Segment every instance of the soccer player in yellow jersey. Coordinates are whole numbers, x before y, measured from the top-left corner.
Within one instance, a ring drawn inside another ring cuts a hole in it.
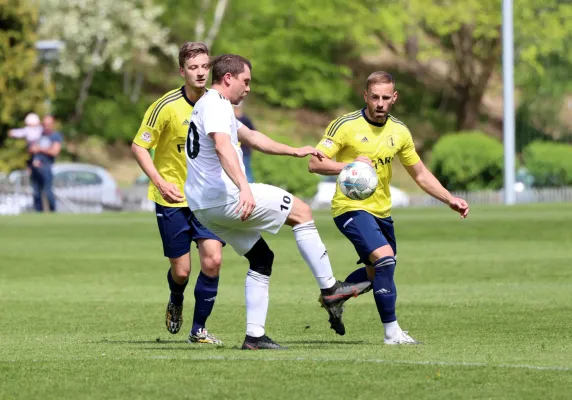
[[[416,153],[411,134],[406,125],[389,114],[392,106],[397,100],[394,78],[385,71],[373,72],[368,78],[364,94],[365,108],[345,115],[331,122],[317,148],[328,157],[320,161],[315,157],[310,161],[309,168],[311,172],[326,175],[337,175],[349,162],[362,161],[374,166],[378,175],[378,187],[370,198],[361,201],[349,199],[337,189],[332,202],[332,211],[336,226],[353,244],[361,260],[366,266],[355,271],[346,278],[346,282],[360,282],[367,278],[372,281],[375,301],[384,327],[386,344],[414,344],[419,343],[399,327],[395,311],[396,289],[394,281],[396,246],[393,224],[390,214],[391,208],[390,182],[392,175],[392,161],[397,157],[417,184],[427,193],[445,203],[464,218],[468,215],[469,207],[466,201],[451,195],[425,166]]]
[[[163,244],[164,256],[169,258],[170,266],[167,277],[171,293],[166,312],[166,325],[169,332],[175,334],[180,330],[183,320],[183,299],[191,268],[190,251],[191,242],[195,241],[198,248],[201,267],[194,290],[195,306],[192,327],[189,334],[189,342],[195,342],[219,345],[223,343],[207,331],[205,324],[212,311],[217,294],[220,269],[224,242],[200,223],[189,208],[183,194],[187,172],[185,152],[185,142],[194,105],[205,92],[209,69],[209,52],[205,44],[197,42],[187,42],[181,48],[179,54],[179,71],[185,82],[184,86],[169,92],[152,104],[148,109],[132,145],[132,150],[138,163],[150,180],[148,195],[156,204],[156,215],[160,234]],[[149,155],[148,149],[155,149],[154,159]]]

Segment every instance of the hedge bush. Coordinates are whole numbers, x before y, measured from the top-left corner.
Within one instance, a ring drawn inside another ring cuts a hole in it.
[[[472,191],[486,189],[500,189],[503,184],[503,146],[499,141],[481,132],[475,131],[467,131],[456,133],[446,134],[437,141],[432,151],[430,166],[431,170],[447,189],[457,191]]]
[[[252,155],[252,168],[255,182],[265,183],[280,187],[301,198],[306,199],[310,199],[316,194],[317,186],[321,177],[308,171],[308,164],[309,158],[297,158],[286,156],[275,156],[267,155],[253,150]],[[293,143],[290,139],[282,137],[273,137],[273,139],[296,147],[301,145]]]
[[[556,186],[572,185],[572,145],[564,143],[537,141],[530,143],[524,150],[523,157],[526,166],[529,171],[535,178],[534,185],[539,187]]]

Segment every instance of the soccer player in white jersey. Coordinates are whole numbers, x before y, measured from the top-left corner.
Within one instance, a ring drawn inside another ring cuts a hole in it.
[[[267,154],[303,157],[310,155],[320,158],[324,155],[312,147],[294,148],[274,141],[258,131],[251,130],[235,119],[232,105],[240,102],[250,92],[251,64],[247,59],[237,55],[227,54],[218,57],[211,62],[212,88],[197,102],[193,111],[186,144],[187,165],[188,169],[185,192],[190,207],[200,222],[232,247],[238,254],[247,258],[250,266],[246,279],[246,337],[241,349],[278,349],[283,348],[265,335],[265,323],[268,307],[268,289],[274,255],[261,235],[261,231],[276,234],[285,223],[292,227],[299,251],[311,270],[321,290],[324,305],[329,314],[331,326],[337,333],[343,335],[346,331],[341,319],[344,301],[371,289],[369,282],[353,283],[342,283],[334,278],[327,252],[314,223],[310,207],[295,196],[277,187],[263,184],[249,184],[246,177],[239,141],[252,148]]]

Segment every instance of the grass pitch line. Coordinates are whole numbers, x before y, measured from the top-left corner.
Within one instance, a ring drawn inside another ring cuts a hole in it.
[[[420,365],[441,366],[474,367],[507,368],[505,369],[525,369],[536,370],[557,371],[572,372],[572,367],[554,366],[541,366],[522,364],[495,364],[475,362],[458,362],[436,361],[420,361],[398,360],[372,359],[331,358],[295,357],[250,357],[228,356],[215,356],[183,357],[183,358],[168,356],[154,356],[145,358],[160,360],[169,360],[186,359],[200,361],[266,361],[270,362],[279,361],[325,362],[326,363],[333,362],[368,363],[398,364],[403,365]]]

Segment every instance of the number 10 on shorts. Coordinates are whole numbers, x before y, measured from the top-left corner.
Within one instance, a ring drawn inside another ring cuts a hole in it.
[[[292,198],[286,195],[284,197],[283,195],[282,203],[280,206],[281,211],[286,211],[290,209],[290,205],[292,201]]]

